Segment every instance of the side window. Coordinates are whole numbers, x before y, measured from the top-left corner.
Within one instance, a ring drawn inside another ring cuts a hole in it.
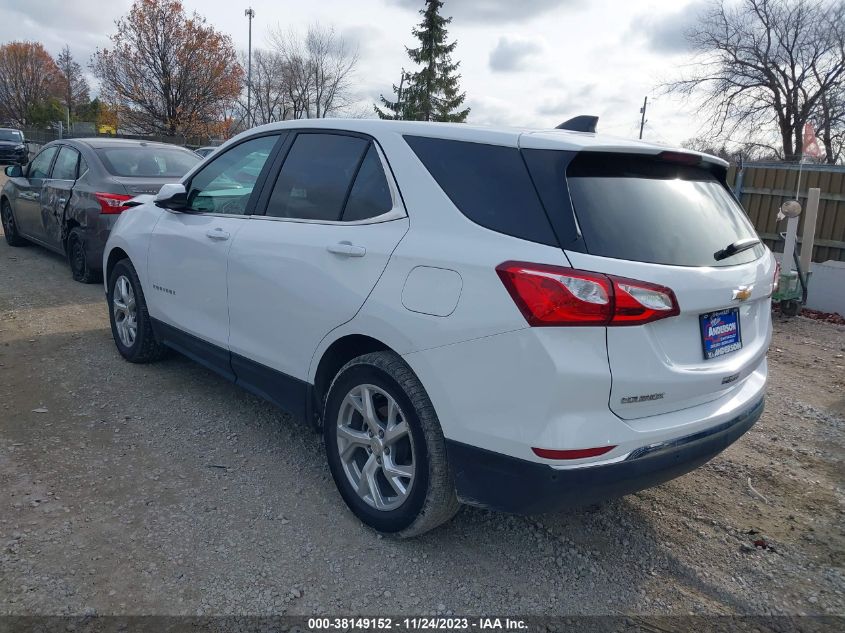
[[[73,148],[66,146],[62,146],[60,150],[52,171],[52,179],[69,180],[75,180],[77,172],[77,164],[79,157],[79,153]]]
[[[58,146],[51,146],[41,151],[33,160],[27,173],[27,178],[32,179],[47,178],[49,175],[50,165],[58,149]]]
[[[188,188],[188,208],[198,212],[230,214],[244,214],[249,212],[247,206],[255,184],[279,136],[274,135],[255,138],[239,144],[216,157],[193,177]]]
[[[374,145],[371,142],[367,153],[360,167],[342,215],[343,221],[351,221],[362,220],[379,216],[391,210],[393,203],[390,191],[378,153]]]
[[[497,232],[540,243],[557,246],[558,242],[537,194],[519,149],[505,146],[413,136],[404,136],[405,140],[443,191],[462,214],[475,223]]]
[[[79,159],[78,172],[78,178],[82,178],[88,171],[89,168],[87,163],[81,155]]]
[[[286,158],[273,189],[265,215],[273,217],[331,221],[339,220],[351,185],[370,142],[361,138],[336,134],[302,133],[297,136]]]

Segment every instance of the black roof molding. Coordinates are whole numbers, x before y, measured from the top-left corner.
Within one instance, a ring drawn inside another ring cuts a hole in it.
[[[597,128],[598,118],[597,116],[587,115],[580,115],[567,120],[554,128],[571,131],[595,133]]]

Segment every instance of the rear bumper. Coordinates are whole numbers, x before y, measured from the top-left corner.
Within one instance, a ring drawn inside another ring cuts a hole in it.
[[[459,499],[465,503],[506,512],[526,514],[550,512],[570,507],[585,505],[635,492],[664,482],[684,474],[707,462],[739,438],[757,422],[764,408],[764,398],[760,399],[734,417],[711,428],[633,451],[624,460],[608,464],[563,470],[447,440],[447,452]]]

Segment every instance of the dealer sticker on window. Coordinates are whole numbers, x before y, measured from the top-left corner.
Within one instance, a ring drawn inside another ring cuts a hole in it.
[[[739,350],[742,346],[739,313],[737,308],[731,308],[700,315],[700,323],[703,351],[706,359],[712,359]]]

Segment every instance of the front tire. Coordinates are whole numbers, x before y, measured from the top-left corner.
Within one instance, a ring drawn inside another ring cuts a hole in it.
[[[116,263],[109,277],[108,298],[110,321],[113,338],[120,354],[128,361],[134,363],[148,363],[158,360],[166,355],[167,348],[156,340],[154,334],[140,281],[134,267],[127,258]]]
[[[8,245],[14,247],[25,246],[27,242],[18,232],[11,206],[9,202],[4,199],[0,204],[0,219],[3,227],[5,239]]]
[[[66,248],[68,260],[74,281],[89,284],[101,281],[101,274],[97,271],[91,269],[88,264],[88,260],[85,245],[85,232],[81,227],[76,227],[71,230],[67,240],[67,248]]]
[[[434,409],[422,385],[407,364],[394,352],[376,352],[353,359],[339,371],[330,388],[324,409],[323,424],[328,463],[338,489],[346,504],[359,519],[377,531],[402,538],[413,537],[433,529],[452,518],[459,507],[446,455],[445,441]]]

